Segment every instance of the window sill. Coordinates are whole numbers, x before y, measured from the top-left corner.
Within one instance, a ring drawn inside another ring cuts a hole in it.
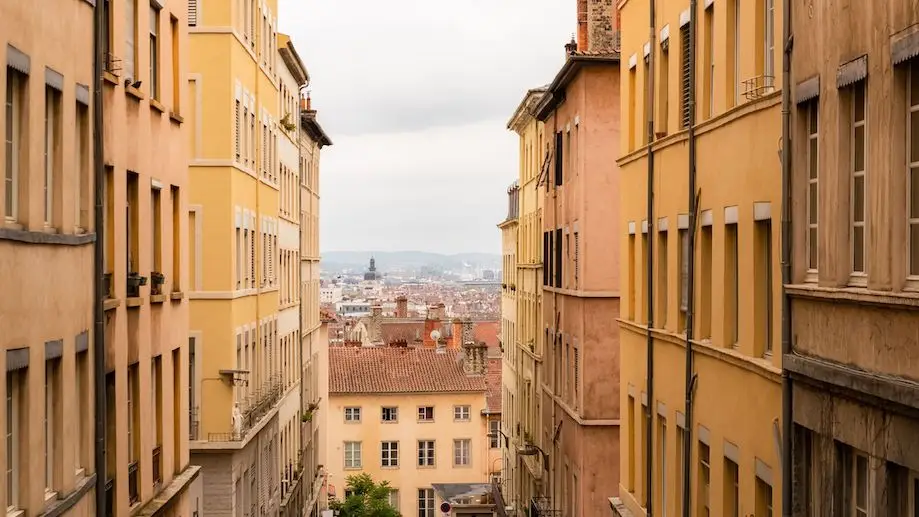
[[[172,121],[178,124],[180,124],[184,123],[184,118],[180,115],[177,113],[170,111],[169,116]]]
[[[132,86],[128,85],[125,88],[125,93],[133,98],[137,101],[141,101],[145,98],[144,94],[139,90]]]
[[[150,296],[150,300],[151,304],[161,304],[165,302],[167,298],[167,294],[151,294]]]
[[[96,239],[95,233],[89,233],[81,235],[72,235],[53,233],[45,230],[39,231],[33,231],[23,230],[21,225],[13,223],[5,223],[0,229],[0,240],[9,240],[32,244],[39,244],[77,246],[93,243]]]
[[[160,102],[156,99],[155,98],[151,98],[149,102],[151,109],[154,109],[162,114],[166,114],[166,107]]]
[[[344,467],[343,470],[350,471],[358,471],[362,470],[362,467]]]
[[[120,306],[122,300],[114,298],[111,298],[104,300],[103,305],[104,311],[108,311],[113,310]]]
[[[42,228],[41,232],[50,235],[54,235],[58,234],[58,229],[52,226],[47,225]]]
[[[142,306],[144,303],[144,299],[141,297],[126,297],[126,306],[129,308],[134,308]]]
[[[170,294],[170,299],[173,301],[179,301],[183,299],[184,297],[184,292],[180,291],[175,291]]]
[[[58,495],[57,491],[48,490],[46,487],[44,495],[44,501],[46,504],[51,501],[56,500]]]
[[[118,78],[115,75],[108,71],[103,71],[103,77],[104,81],[109,83],[114,86],[119,84]]]
[[[24,517],[25,515],[25,511],[21,509],[17,508],[12,508],[14,509],[8,509],[6,513],[6,517]]]

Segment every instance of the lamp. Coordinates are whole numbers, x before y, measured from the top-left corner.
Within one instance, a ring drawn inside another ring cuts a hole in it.
[[[499,429],[498,429],[493,432],[486,433],[488,438],[498,438],[499,435],[503,437],[504,439],[505,448],[509,448],[509,437]]]
[[[530,443],[519,449],[518,448],[517,454],[521,456],[529,456],[536,455],[537,452],[541,453],[543,460],[544,466],[544,470],[548,472],[549,470],[548,454],[535,444]]]

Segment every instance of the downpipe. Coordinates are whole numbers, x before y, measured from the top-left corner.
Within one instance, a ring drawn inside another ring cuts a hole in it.
[[[791,27],[791,0],[783,0],[782,11],[783,28],[782,99],[782,268],[781,346],[783,359],[793,353],[791,339],[791,303],[786,287],[791,283],[792,259],[792,217],[791,152],[792,148],[790,119],[791,113],[791,63],[793,47],[793,37]],[[782,367],[782,460],[782,513],[784,517],[791,517],[793,513],[793,409],[793,389],[792,380],[787,369]]]
[[[656,46],[655,42],[656,30],[655,0],[649,0],[649,74],[646,91],[647,127],[648,148],[647,155],[647,235],[648,240],[646,261],[647,281],[647,333],[646,352],[647,390],[648,398],[645,410],[647,418],[646,427],[646,435],[648,439],[645,445],[647,461],[646,468],[646,483],[647,491],[644,495],[646,500],[646,517],[653,517],[653,464],[654,398],[654,345],[651,330],[654,325],[654,283],[653,260],[654,240],[653,236],[654,220],[653,204],[654,200],[654,94],[655,58]]]

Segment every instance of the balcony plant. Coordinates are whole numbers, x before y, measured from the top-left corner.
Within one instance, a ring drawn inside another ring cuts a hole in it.
[[[288,132],[292,131],[296,129],[296,125],[291,119],[291,113],[286,113],[280,121],[281,126]]]
[[[165,282],[165,275],[162,273],[154,271],[155,272],[151,272],[151,294],[162,294],[162,287]]]
[[[127,280],[127,297],[136,297],[140,296],[139,291],[141,286],[146,285],[147,281],[147,277],[142,276],[135,272],[131,272],[133,273],[129,273]]]
[[[312,420],[313,415],[312,411],[310,411],[302,413],[301,418],[301,422],[305,423],[307,422],[311,422]]]

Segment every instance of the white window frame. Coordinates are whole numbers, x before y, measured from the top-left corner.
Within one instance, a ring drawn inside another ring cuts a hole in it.
[[[454,422],[467,422],[471,421],[471,406],[467,405],[455,405],[454,408]]]
[[[907,213],[907,257],[906,261],[907,273],[907,281],[905,287],[911,290],[919,290],[919,271],[914,272],[910,271],[913,253],[919,253],[919,249],[913,250],[919,247],[919,242],[913,242],[911,235],[912,228],[919,226],[919,207],[911,208],[911,192],[914,187],[912,175],[916,173],[916,180],[919,180],[919,154],[912,156],[910,147],[912,127],[910,119],[914,116],[919,117],[919,98],[913,99],[909,98],[907,104],[906,137],[907,171],[906,207]],[[919,77],[914,77],[915,73],[919,72],[919,61],[910,64],[910,71],[908,75],[907,92],[912,92],[912,81],[919,81]]]
[[[433,488],[420,488],[418,491],[418,513],[419,517],[435,517],[435,494]]]
[[[358,469],[362,468],[362,442],[358,441],[346,441],[343,448],[344,454],[344,469]],[[349,460],[349,454],[350,456],[350,463]]]
[[[492,449],[497,449],[501,448],[501,444],[499,431],[501,431],[501,420],[489,420],[489,447]]]
[[[360,423],[362,419],[362,414],[361,407],[357,406],[348,406],[344,408],[344,421],[347,423]]]
[[[471,439],[465,438],[453,440],[453,467],[467,467],[471,466]]]
[[[764,51],[764,84],[766,93],[774,90],[775,78],[775,0],[764,0]]]
[[[381,441],[381,467],[388,468],[395,468],[399,467],[399,441]]]
[[[814,266],[819,266],[819,228],[820,224],[819,203],[819,169],[820,165],[819,156],[819,139],[820,125],[819,114],[819,97],[809,101],[806,110],[807,115],[806,126],[807,139],[806,154],[806,167],[808,183],[806,212],[807,230],[805,234],[805,244],[807,271],[806,282],[816,282],[818,278],[818,267],[811,267],[810,260],[811,248],[815,246],[818,251],[816,254],[818,263]],[[812,161],[816,163],[815,167],[816,173],[812,179],[810,175]],[[817,156],[813,156],[812,146],[816,141],[817,151]],[[816,123],[816,128],[811,133],[811,124],[812,118]],[[811,233],[813,232],[818,242],[812,242]],[[812,200],[811,189],[814,189],[814,198]]]
[[[422,439],[417,441],[417,450],[418,454],[416,466],[421,467],[436,467],[436,440],[426,440]]]
[[[418,422],[434,422],[434,406],[418,406],[418,413],[417,411]],[[430,409],[430,413],[431,415],[429,419],[427,416],[427,409]]]
[[[868,129],[867,125],[868,111],[867,83],[864,79],[852,85],[850,91],[851,98],[850,119],[850,154],[849,169],[850,173],[849,218],[850,225],[849,230],[850,276],[849,284],[854,286],[863,287],[867,285],[867,262],[868,258],[867,247],[868,186],[867,181],[868,157]],[[855,158],[856,154],[856,145],[855,134],[860,127],[864,131],[863,149],[863,159],[862,170],[856,170]],[[860,178],[863,184],[862,214],[863,220],[855,221],[855,184]],[[862,232],[862,271],[856,271],[854,257],[856,252],[855,245],[855,232],[859,227]],[[856,121],[856,92],[859,88],[863,90],[864,110],[862,121]]]
[[[386,423],[397,423],[399,417],[398,406],[385,406],[381,408],[381,422]],[[393,418],[388,420],[386,418],[386,410],[390,410]]]
[[[388,495],[388,502],[390,506],[398,511],[400,506],[399,501],[399,489],[395,488],[390,488],[390,491]]]

